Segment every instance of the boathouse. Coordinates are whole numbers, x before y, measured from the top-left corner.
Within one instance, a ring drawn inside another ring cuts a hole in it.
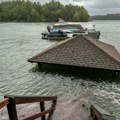
[[[30,62],[34,63],[38,63],[39,65],[44,64],[53,64],[71,66],[75,66],[89,68],[101,69],[105,70],[109,70],[114,73],[117,74],[119,74],[120,70],[120,56],[119,52],[115,49],[115,47],[109,44],[97,40],[87,36],[79,35],[65,40],[63,41],[58,42],[45,50],[39,54],[27,60]]]

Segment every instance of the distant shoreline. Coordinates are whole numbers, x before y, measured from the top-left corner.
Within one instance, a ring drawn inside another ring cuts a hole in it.
[[[26,22],[22,21],[24,22],[16,21],[3,21],[1,22],[0,20],[0,23],[37,23],[35,24],[40,23],[52,23],[50,24],[54,23],[58,23],[56,22],[42,22],[44,21],[40,22],[42,21],[38,22],[33,22],[35,21],[31,22]],[[87,23],[96,21],[101,22],[109,22],[116,21],[117,22],[118,21],[119,23],[120,20],[90,20],[92,21],[87,21],[89,22]],[[74,22],[77,23],[86,23],[88,22],[84,22],[78,21],[80,22]],[[66,21],[66,23],[67,23],[67,22]]]
[[[118,14],[113,14],[101,15],[97,15],[91,16],[91,20],[120,20],[120,13],[116,13]]]

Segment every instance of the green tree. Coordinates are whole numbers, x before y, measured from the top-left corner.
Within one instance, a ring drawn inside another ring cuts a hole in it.
[[[31,15],[31,20],[29,21],[38,22],[40,18],[40,17],[38,12],[34,9],[32,9],[31,12],[30,17]]]
[[[66,21],[74,21],[78,22],[83,21],[87,21],[89,20],[89,16],[88,12],[84,7],[76,6],[70,4],[65,6],[59,2],[57,2],[53,0],[51,2],[47,3],[46,3],[42,5],[38,2],[37,3],[35,2],[33,3],[29,1],[19,0],[15,1],[11,1],[1,2],[0,5],[0,21],[16,21],[33,22],[54,22],[58,21],[58,18],[62,18]]]
[[[81,17],[79,12],[77,11],[76,11],[73,16],[73,21],[76,22],[76,21],[80,21],[80,17]]]

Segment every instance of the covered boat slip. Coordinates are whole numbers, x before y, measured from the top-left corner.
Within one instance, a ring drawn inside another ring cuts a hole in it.
[[[27,60],[29,61],[29,62],[41,64],[53,64],[71,66],[75,66],[89,68],[101,69],[106,70],[110,70],[113,74],[118,75],[120,71],[120,55],[114,46],[108,44],[86,36],[81,35],[70,38],[63,41],[58,42],[52,46],[45,50],[39,54]]]

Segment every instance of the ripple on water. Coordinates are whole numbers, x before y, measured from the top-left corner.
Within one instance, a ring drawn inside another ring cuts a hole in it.
[[[10,23],[6,23],[4,24],[0,24],[0,60],[1,58],[0,65],[0,98],[2,98],[5,94],[26,95],[56,95],[62,100],[66,100],[73,97],[74,96],[80,96],[80,98],[85,98],[89,100],[94,100],[107,109],[114,112],[114,114],[120,117],[120,85],[115,83],[101,82],[97,82],[87,79],[85,79],[73,76],[66,76],[58,74],[52,74],[44,72],[37,72],[35,73],[31,70],[34,65],[27,62],[27,59],[35,55],[49,46],[55,43],[55,41],[42,40],[41,37],[41,32],[45,31],[48,24],[50,23],[40,23],[36,24],[32,23],[13,23],[15,24]],[[90,26],[94,24],[95,24],[97,29],[101,31],[101,40],[116,46],[116,47],[120,52],[120,44],[119,37],[118,33],[120,33],[120,29],[116,29],[116,25],[120,27],[120,23],[112,23],[112,29],[111,27],[111,23],[102,22],[91,22],[87,23],[81,23],[85,26]]]

